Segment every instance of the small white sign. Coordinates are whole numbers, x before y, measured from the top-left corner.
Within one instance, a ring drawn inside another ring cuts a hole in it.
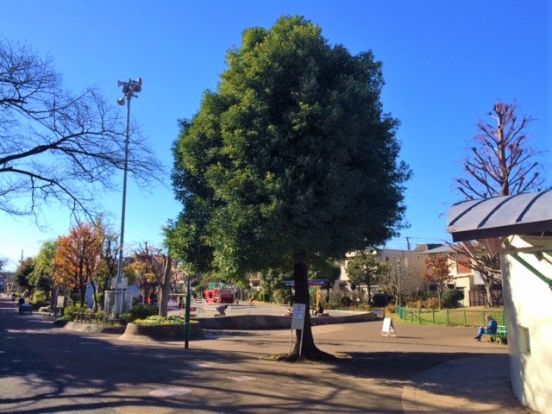
[[[62,308],[64,307],[64,303],[65,299],[64,296],[57,296],[57,306],[58,308]]]
[[[388,335],[396,336],[396,331],[394,327],[393,322],[391,318],[384,318],[382,330],[381,334],[385,336],[390,336]]]
[[[302,330],[304,329],[305,318],[306,304],[296,303],[293,306],[293,308],[291,320],[291,329]]]

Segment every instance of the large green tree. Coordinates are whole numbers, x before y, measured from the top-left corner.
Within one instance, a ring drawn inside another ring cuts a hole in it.
[[[372,300],[371,285],[379,281],[379,278],[385,274],[388,270],[386,264],[379,263],[377,259],[377,252],[373,250],[363,250],[355,252],[353,256],[348,259],[346,268],[350,283],[358,286],[363,283],[367,285],[367,301],[369,305]]]
[[[30,276],[34,270],[35,262],[33,258],[29,257],[21,261],[15,272],[14,279],[21,289],[30,289],[32,286],[29,280]]]
[[[52,291],[54,274],[54,260],[57,247],[57,243],[54,241],[47,241],[42,246],[38,254],[35,259],[34,269],[29,276],[29,282],[32,286],[45,292],[48,297]]]
[[[310,326],[308,282],[309,265],[316,262],[344,256],[346,252],[382,242],[395,234],[403,215],[403,184],[410,174],[407,165],[397,160],[399,145],[394,135],[398,122],[383,110],[379,95],[384,82],[380,64],[369,51],[353,56],[341,45],[331,45],[322,37],[320,27],[300,17],[280,18],[270,30],[256,27],[244,31],[241,46],[227,52],[228,65],[215,92],[205,92],[199,112],[189,121],[182,122],[180,136],[174,148],[175,161],[173,183],[177,197],[185,206],[179,218],[167,228],[168,243],[174,253],[200,271],[214,269],[229,276],[273,268],[293,268],[295,289],[295,303],[306,303],[306,324],[303,337],[303,356],[313,358],[323,356],[314,343]],[[299,352],[298,341],[291,356]]]

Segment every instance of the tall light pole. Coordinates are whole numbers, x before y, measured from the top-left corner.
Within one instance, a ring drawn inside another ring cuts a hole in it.
[[[124,170],[122,204],[121,223],[119,253],[118,266],[115,291],[115,317],[119,319],[122,309],[123,302],[122,293],[122,279],[124,267],[124,236],[125,224],[126,202],[127,179],[128,161],[128,154],[130,127],[130,106],[132,98],[137,97],[137,93],[142,91],[142,77],[135,80],[129,79],[128,82],[118,81],[118,86],[122,88],[123,95],[116,102],[122,106],[127,105],[126,129],[125,138],[125,147]]]

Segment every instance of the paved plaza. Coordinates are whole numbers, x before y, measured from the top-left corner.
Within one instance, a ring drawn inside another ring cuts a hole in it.
[[[5,299],[0,299],[0,413],[286,413],[290,412],[309,413],[529,413],[515,399],[509,388],[507,347],[484,342],[474,343],[472,328],[422,327],[402,324],[397,327],[398,337],[381,337],[381,321],[313,327],[315,340],[321,349],[342,356],[336,363],[287,363],[270,360],[271,355],[289,351],[291,331],[206,331],[204,339],[192,341],[189,350],[184,350],[182,342],[158,342],[143,340],[121,340],[117,334],[89,334],[55,327],[46,317],[38,315],[18,315],[13,304]]]

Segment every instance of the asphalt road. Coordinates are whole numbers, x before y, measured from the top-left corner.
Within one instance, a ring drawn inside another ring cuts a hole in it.
[[[333,413],[403,413],[409,403],[428,412],[444,412],[430,401],[435,388],[424,389],[428,394],[427,402],[415,400],[416,377],[432,382],[431,369],[447,366],[442,364],[477,357],[503,365],[506,357],[506,348],[484,343],[473,346],[471,329],[455,328],[424,328],[399,326],[399,338],[385,338],[380,336],[381,323],[369,323],[321,326],[314,329],[316,341],[322,349],[347,357],[334,364],[303,363],[293,364],[266,360],[270,354],[286,352],[289,348],[289,331],[206,332],[206,339],[192,342],[190,350],[184,350],[181,342],[165,343],[123,341],[116,335],[80,333],[54,327],[51,321],[40,315],[18,315],[12,302],[0,298],[0,412],[7,413]],[[447,395],[458,394],[458,390],[441,387],[439,391],[447,404]],[[510,395],[498,408],[519,408]],[[486,403],[484,394],[471,397],[474,403]],[[412,396],[406,402],[403,393],[408,387]],[[445,371],[441,376],[451,375]]]

